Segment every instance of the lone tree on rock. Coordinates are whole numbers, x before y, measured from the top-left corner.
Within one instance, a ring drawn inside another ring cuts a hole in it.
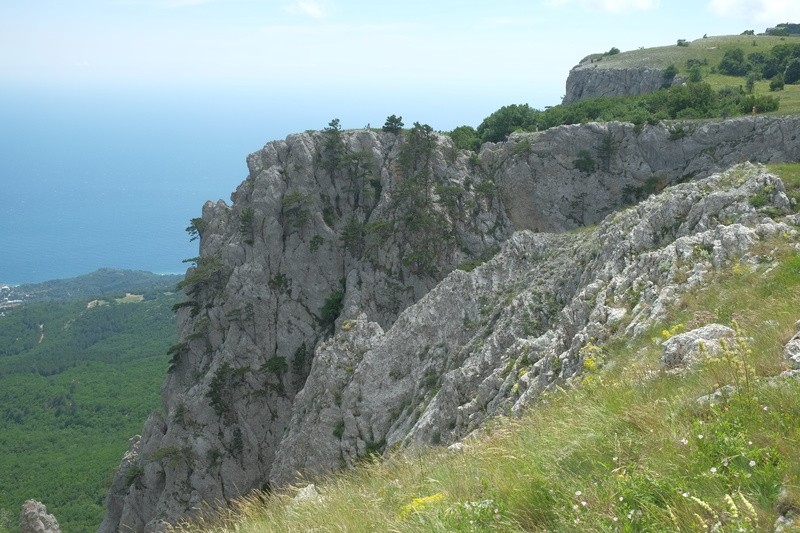
[[[383,131],[393,133],[397,133],[401,131],[404,124],[402,121],[402,117],[399,117],[393,114],[387,117],[386,121],[382,129]]]

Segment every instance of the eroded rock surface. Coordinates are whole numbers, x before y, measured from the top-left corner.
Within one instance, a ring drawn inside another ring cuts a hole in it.
[[[571,70],[568,76],[566,84],[566,93],[561,103],[566,104],[574,103],[584,99],[603,97],[627,96],[653,92],[661,88],[666,84],[670,85],[673,80],[664,80],[664,73],[662,69],[646,67],[606,67],[603,62],[590,57],[585,59]]]
[[[758,239],[791,228],[768,217],[790,208],[781,181],[755,165],[740,166],[724,174],[658,191],[680,181],[696,180],[742,159],[772,161],[800,159],[800,118],[757,118],[691,127],[678,139],[667,128],[617,123],[562,127],[536,134],[514,135],[508,143],[484,145],[479,154],[456,150],[449,139],[421,126],[401,134],[330,129],[271,142],[248,158],[249,176],[232,195],[233,204],[208,202],[193,224],[200,237],[200,255],[182,283],[188,298],[177,313],[179,335],[163,390],[164,414],[153,414],[121,465],[108,496],[108,509],[100,531],[163,531],[165,524],[261,487],[293,481],[298,472],[313,474],[351,465],[359,457],[397,445],[453,442],[480,427],[487,417],[521,410],[546,388],[581,371],[587,346],[621,327],[636,335],[684,289],[700,282],[709,270],[745,254]],[[587,149],[596,162],[592,173],[575,167],[578,151]],[[598,223],[595,229],[564,233],[568,230]],[[761,212],[747,200],[759,194]]]

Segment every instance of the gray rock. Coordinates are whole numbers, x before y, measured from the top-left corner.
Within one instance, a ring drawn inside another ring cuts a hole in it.
[[[701,283],[710,270],[747,254],[751,246],[765,236],[794,229],[767,216],[789,210],[782,182],[758,165],[741,165],[728,172],[700,179],[745,157],[765,161],[800,160],[800,117],[761,118],[702,125],[673,141],[666,127],[616,123],[560,127],[537,134],[515,135],[508,143],[484,145],[479,154],[455,150],[449,138],[430,133],[419,138],[367,131],[298,134],[269,144],[248,157],[249,176],[232,195],[233,204],[207,202],[203,208],[199,259],[184,280],[187,302],[177,313],[179,339],[162,392],[164,416],[153,414],[113,480],[101,532],[163,530],[166,523],[191,516],[206,505],[235,498],[253,489],[294,482],[298,474],[330,472],[392,446],[452,443],[479,429],[488,417],[521,412],[545,390],[580,373],[587,343],[600,342],[619,327],[637,335],[660,317],[683,290]],[[584,146],[598,159],[595,172],[588,174],[575,169],[574,158]],[[756,193],[767,200],[760,212],[748,201]],[[691,180],[645,199],[645,195],[682,180]],[[612,149],[602,157],[596,147],[609,139]],[[595,229],[564,232],[588,224],[597,224]]]
[[[618,324],[615,310],[627,305],[631,319],[627,327],[632,335],[645,330],[688,288],[700,283],[708,270],[740,257],[768,231],[759,226],[789,227],[748,215],[753,209],[746,200],[765,178],[759,167],[745,166],[707,180],[682,185],[609,218],[592,231],[564,234],[516,232],[495,258],[469,273],[455,271],[405,312],[385,331],[364,317],[319,348],[306,386],[295,396],[292,420],[277,452],[270,477],[274,484],[291,483],[300,474],[307,476],[354,464],[358,457],[398,445],[424,445],[457,442],[481,427],[487,418],[522,411],[544,390],[580,374],[589,343],[601,343]],[[713,325],[674,338],[668,362],[690,360],[700,338],[712,348],[717,339],[734,336],[731,329]],[[721,225],[721,212],[731,213],[734,204],[740,220],[755,224],[756,228],[740,223]],[[743,171],[744,181],[731,179]],[[693,264],[705,263],[707,268],[698,270]]]
[[[664,342],[661,362],[666,368],[687,367],[700,363],[703,353],[709,356],[714,356],[722,350],[722,342],[732,343],[735,336],[735,331],[729,327],[718,324],[710,324],[685,333],[676,335]]]
[[[800,332],[798,332],[788,341],[784,348],[784,356],[791,367],[796,370],[800,369]]]
[[[308,484],[299,490],[298,492],[292,500],[292,505],[303,505],[322,502],[322,497],[314,484]]]
[[[23,504],[20,516],[20,533],[61,533],[60,528],[54,516],[47,513],[46,505],[34,500],[28,500]]]
[[[615,67],[607,68],[603,61],[585,60],[570,71],[566,84],[566,93],[561,103],[566,104],[574,103],[584,99],[603,97],[627,96],[653,92],[664,86],[663,69],[644,67]],[[677,79],[672,81],[679,84],[681,80]]]

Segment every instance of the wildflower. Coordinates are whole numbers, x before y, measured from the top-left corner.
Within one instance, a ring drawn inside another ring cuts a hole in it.
[[[578,510],[579,508],[577,504],[573,504],[572,508],[574,509],[572,510]]]
[[[586,501],[581,501],[581,505],[584,507],[586,507],[588,505]]]
[[[768,406],[764,405],[766,406],[762,406],[763,411],[768,411]]]
[[[689,496],[689,492],[683,492],[682,495],[684,498],[688,498]]]
[[[704,435],[703,434],[699,434],[698,437],[698,439],[702,440],[704,437]]]
[[[711,467],[710,471],[711,473],[715,473],[717,472],[717,468],[715,467]]]
[[[688,444],[688,439],[684,437],[680,441],[681,444],[686,445]]]
[[[752,441],[747,441],[749,442],[746,444],[751,445],[753,444]]]
[[[755,509],[751,503],[747,500],[741,492],[737,492],[737,494],[744,505],[746,510],[749,515],[757,520],[757,514]]]
[[[724,497],[727,504],[730,515],[735,518],[739,517],[738,513],[738,509],[732,497],[728,493]]]
[[[575,496],[580,496],[582,495],[582,491],[578,490],[575,492]]]
[[[722,465],[723,463],[723,466],[727,467],[728,465],[728,460],[726,459],[724,459]]]

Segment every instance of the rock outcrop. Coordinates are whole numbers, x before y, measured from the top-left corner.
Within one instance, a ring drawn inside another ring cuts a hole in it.
[[[45,505],[35,500],[28,500],[23,504],[20,516],[20,533],[61,533],[60,528],[54,516],[48,513]]]
[[[700,328],[671,337],[664,344],[664,351],[662,357],[662,363],[666,368],[687,367],[701,362],[704,354],[708,356],[715,356],[724,348],[723,343],[728,342],[728,347],[733,348],[735,332],[732,328],[718,324],[709,324]]]
[[[776,213],[789,209],[781,182],[758,167],[747,166],[701,181],[697,180],[741,160],[780,161],[800,159],[800,119],[756,117],[675,129],[617,123],[562,127],[535,134],[514,135],[508,143],[484,145],[479,154],[456,150],[449,139],[420,126],[402,135],[368,131],[341,132],[335,127],[274,142],[248,157],[249,176],[232,195],[233,204],[207,202],[194,226],[200,236],[200,255],[182,283],[188,299],[177,312],[179,336],[163,391],[164,413],[150,416],[140,439],[133,441],[110,490],[102,531],[162,531],[167,523],[252,490],[293,481],[298,472],[313,474],[352,464],[357,458],[405,443],[451,443],[479,427],[489,416],[521,410],[544,389],[581,371],[593,344],[623,326],[635,334],[683,289],[701,281],[706,271],[744,253],[761,237],[790,229],[759,212],[747,200],[757,194]],[[694,179],[610,217],[626,204],[634,204],[672,184]],[[563,232],[598,223],[594,231]]]
[[[710,270],[744,256],[760,239],[795,229],[759,214],[749,203],[750,197],[771,190],[771,208],[786,211],[788,204],[780,180],[753,167],[737,167],[731,172],[677,187],[609,218],[591,231],[551,234],[517,231],[495,258],[469,273],[454,271],[422,299],[404,311],[386,332],[363,315],[346,323],[339,333],[319,347],[308,381],[295,399],[292,420],[276,456],[270,479],[278,485],[295,480],[297,473],[315,474],[354,463],[357,458],[401,444],[432,444],[456,442],[477,429],[491,416],[519,412],[547,388],[599,363],[596,347],[621,327],[633,335],[648,328],[684,290],[701,283]],[[683,334],[691,345],[689,337],[722,338],[726,334],[710,327],[695,335]]]
[[[653,92],[665,86],[680,81],[675,79],[665,80],[663,69],[649,67],[625,67],[603,60],[602,56],[594,55],[583,59],[580,63],[571,69],[566,82],[566,91],[562,103],[567,104],[574,103],[584,99],[603,97],[627,96]]]

